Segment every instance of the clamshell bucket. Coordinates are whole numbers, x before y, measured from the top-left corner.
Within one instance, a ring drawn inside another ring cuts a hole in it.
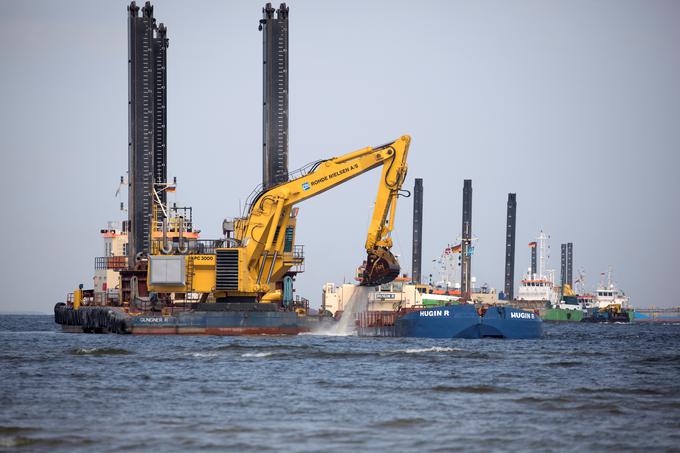
[[[359,286],[376,286],[388,283],[394,280],[400,274],[400,266],[397,260],[389,250],[382,248],[378,248],[368,252],[365,269]]]

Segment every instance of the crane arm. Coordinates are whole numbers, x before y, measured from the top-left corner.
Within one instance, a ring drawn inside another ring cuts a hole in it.
[[[329,159],[321,162],[307,174],[272,188],[260,194],[250,206],[248,218],[236,219],[235,236],[247,249],[247,265],[253,269],[258,268],[263,269],[267,256],[274,261],[283,248],[283,233],[295,222],[291,212],[294,205],[331,189],[378,166],[383,166],[372,218],[365,245],[367,252],[367,263],[362,284],[375,285],[393,280],[399,274],[399,266],[395,258],[389,251],[392,245],[390,234],[393,227],[397,198],[407,172],[406,160],[411,137],[406,135],[390,143],[376,147],[367,147],[339,157]]]

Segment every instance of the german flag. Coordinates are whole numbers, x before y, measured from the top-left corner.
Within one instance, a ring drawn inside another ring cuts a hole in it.
[[[448,245],[450,246],[446,248],[444,252],[444,255],[448,255],[456,253],[460,253],[461,249],[461,244],[459,244],[454,246]]]
[[[531,248],[533,248],[537,247],[537,242],[531,242],[527,245]]]

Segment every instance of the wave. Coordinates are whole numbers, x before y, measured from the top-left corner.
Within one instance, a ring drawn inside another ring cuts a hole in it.
[[[13,426],[0,426],[0,434],[18,434],[31,432],[38,431],[38,429],[36,428],[32,428]]]
[[[118,348],[76,348],[69,350],[69,353],[73,355],[92,355],[96,356],[105,355],[130,355],[135,353],[126,349]]]
[[[662,389],[652,388],[623,388],[625,389],[605,387],[598,388],[580,387],[574,390],[580,393],[596,395],[599,394],[608,394],[621,395],[622,397],[626,397],[630,395],[653,396],[669,394],[669,392]]]
[[[90,446],[95,443],[93,440],[82,436],[75,436],[71,435],[67,437],[35,438],[18,435],[12,435],[7,437],[0,437],[0,449],[12,449],[43,446],[47,447],[66,446],[71,446],[75,447],[84,446]]]
[[[206,352],[192,352],[187,354],[193,356],[191,357],[200,358],[210,358],[215,357],[219,354],[216,353]]]
[[[241,355],[241,357],[250,358],[260,358],[267,357],[271,356],[275,354],[274,352],[255,352],[251,353],[245,353]]]
[[[269,344],[251,344],[232,343],[228,344],[220,345],[209,349],[216,351],[243,350],[250,350],[271,349],[273,345]],[[280,344],[279,346],[288,349],[310,349],[315,346],[304,344]]]
[[[435,392],[450,393],[457,393],[480,394],[500,393],[504,393],[513,392],[514,390],[498,387],[491,385],[476,385],[460,386],[442,385],[438,385],[431,388],[431,390]]]
[[[680,363],[680,354],[673,354],[669,355],[662,355],[654,357],[649,357],[638,360],[635,362],[642,364],[655,364],[659,363],[660,364],[664,363],[673,364]]]
[[[424,348],[406,348],[408,349],[389,351],[395,353],[417,354],[422,353],[429,353],[433,352],[437,353],[448,352],[459,352],[463,351],[462,349],[450,347],[442,347],[434,346],[436,347]]]
[[[37,444],[39,442],[32,439],[16,436],[18,437],[0,437],[0,448],[4,450],[5,449],[11,449],[23,447],[26,447]]]
[[[614,415],[624,414],[620,406],[616,404],[612,403],[601,403],[597,404],[589,403],[585,403],[571,408],[567,408],[567,410],[581,412],[579,411],[599,412],[603,412]]]
[[[376,423],[371,426],[378,428],[405,428],[413,426],[423,426],[427,422],[424,418],[416,417],[414,418],[398,418],[377,423]]]
[[[554,367],[559,367],[568,368],[577,367],[583,365],[584,365],[584,363],[579,361],[560,361],[556,362],[550,362],[546,364],[547,366]]]
[[[447,347],[431,347],[429,348],[409,348],[405,349],[381,351],[341,350],[334,350],[314,349],[307,351],[278,351],[274,352],[270,350],[245,352],[240,356],[247,358],[258,358],[269,357],[273,355],[282,356],[290,356],[311,359],[344,359],[370,357],[380,357],[387,358],[402,355],[428,355],[463,351],[462,349]]]

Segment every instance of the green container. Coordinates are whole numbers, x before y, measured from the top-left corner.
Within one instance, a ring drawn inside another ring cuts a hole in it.
[[[543,321],[568,322],[580,322],[583,318],[583,312],[580,310],[572,310],[556,308],[546,309],[542,317]]]
[[[426,307],[431,307],[440,306],[444,305],[448,303],[452,305],[456,305],[460,302],[456,301],[445,301],[433,299],[427,299],[427,296],[423,296],[422,301],[422,305]]]

